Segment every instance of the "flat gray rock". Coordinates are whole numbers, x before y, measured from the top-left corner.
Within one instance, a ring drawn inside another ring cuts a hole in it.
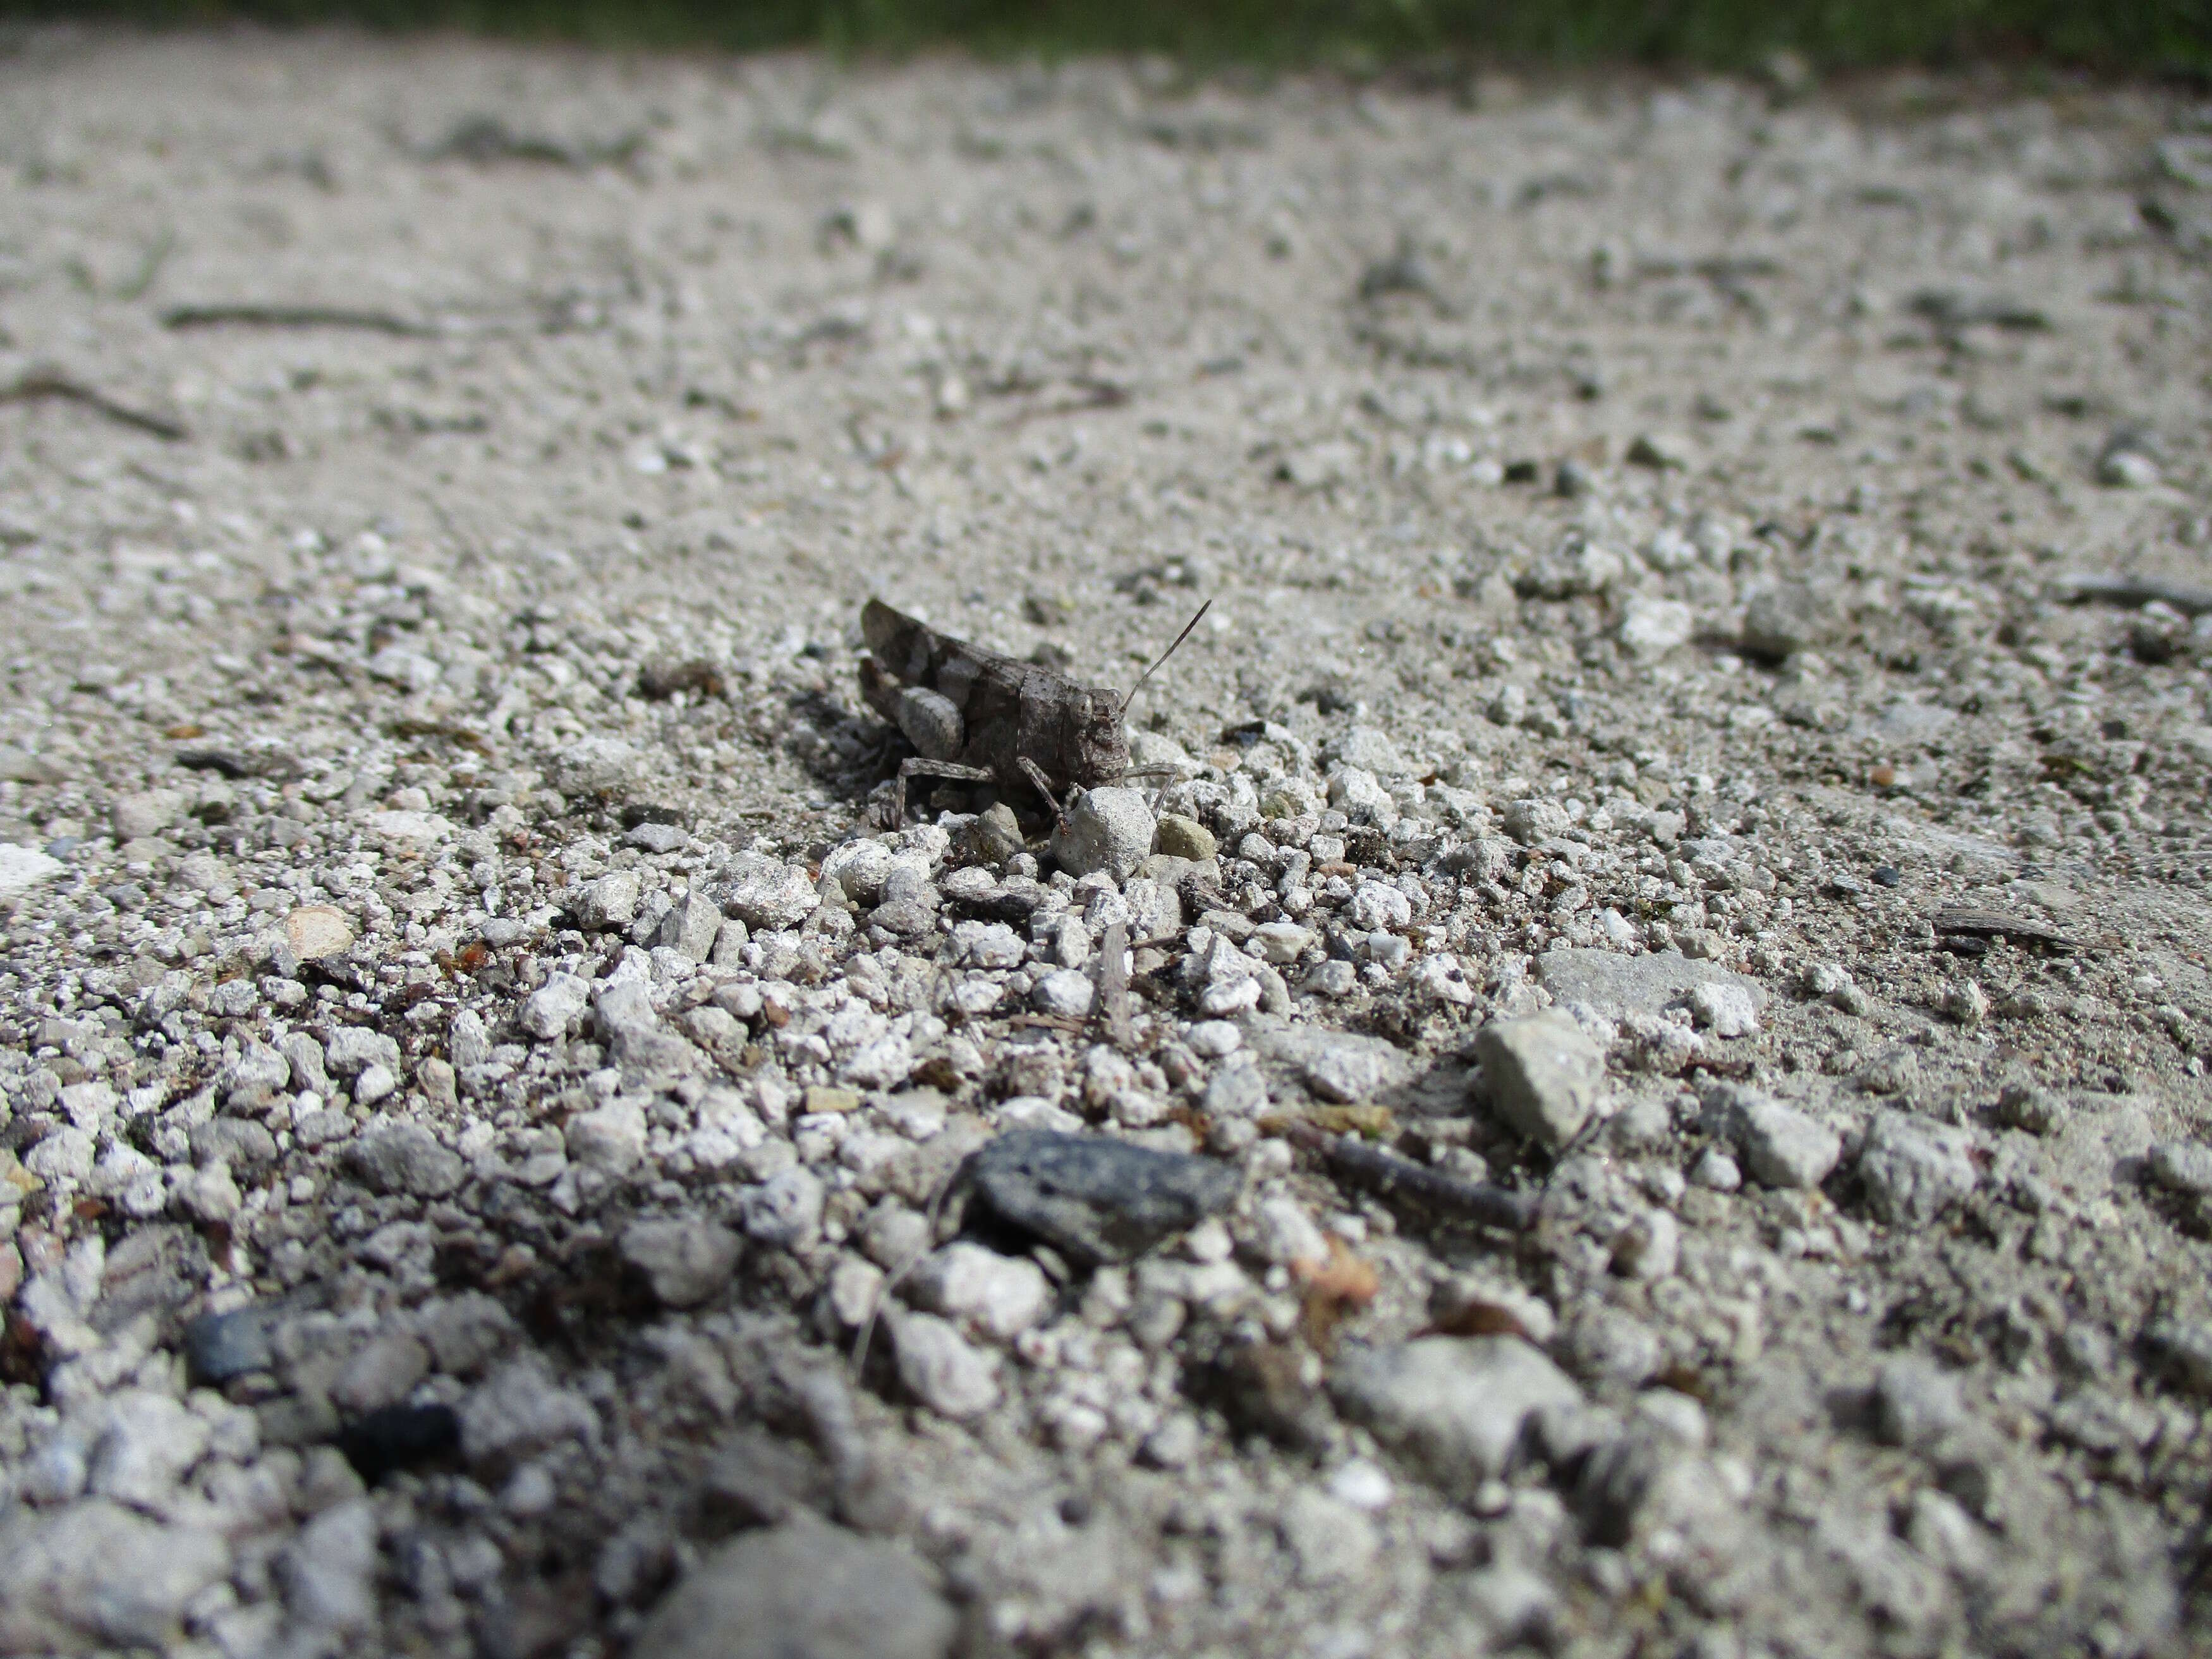
[[[742,1535],[702,1561],[657,1607],[629,1650],[638,1659],[943,1659],[951,1650],[957,1621],[953,1609],[929,1583],[922,1565],[900,1544],[866,1539],[839,1527],[806,1518]]]
[[[1339,1360],[1329,1379],[1329,1389],[1346,1413],[1368,1426],[1379,1439],[1416,1462],[1425,1474],[1449,1491],[1464,1492],[1508,1470],[1534,1414],[1548,1408],[1574,1407],[1582,1400],[1579,1388],[1544,1354],[1516,1337],[1430,1337],[1381,1348],[1350,1350]]]
[[[967,1171],[976,1195],[999,1219],[1039,1237],[1081,1265],[1127,1261],[1229,1206],[1242,1180],[1235,1166],[1197,1157],[1158,1151],[1100,1136],[1024,1129],[999,1137],[974,1155]]]
[[[1324,1100],[1342,1103],[1362,1103],[1405,1082],[1411,1071],[1411,1061],[1404,1053],[1383,1039],[1358,1033],[1255,1022],[1246,1030],[1254,1054],[1294,1075],[1304,1086]]]
[[[1737,988],[1749,995],[1754,1012],[1765,1006],[1767,993],[1755,981],[1711,963],[1669,951],[1630,956],[1589,948],[1559,948],[1541,954],[1534,963],[1539,981],[1557,1004],[1583,1003],[1616,1020],[1629,1013],[1657,1016],[1674,1007],[1688,1007],[1692,991],[1701,986]]]

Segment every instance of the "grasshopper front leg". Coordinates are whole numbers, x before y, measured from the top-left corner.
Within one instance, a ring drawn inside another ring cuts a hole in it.
[[[1037,790],[1063,836],[1069,832],[1066,810],[1054,796],[1048,777],[1033,759],[1025,756],[1018,757],[1016,765]],[[1080,790],[1072,786],[1066,805],[1072,806]]]

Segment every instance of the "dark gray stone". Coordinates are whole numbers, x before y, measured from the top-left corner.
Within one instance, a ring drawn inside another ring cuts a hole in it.
[[[273,1311],[263,1305],[252,1305],[226,1312],[203,1315],[191,1322],[183,1332],[183,1347],[191,1380],[202,1385],[218,1386],[239,1376],[272,1369],[276,1362],[270,1338]]]
[[[1044,1240],[1074,1261],[1086,1266],[1128,1261],[1229,1206],[1238,1190],[1241,1177],[1236,1168],[1194,1156],[1156,1151],[1102,1137],[1029,1129],[1003,1135],[975,1153],[966,1172],[976,1195],[999,1219]]]

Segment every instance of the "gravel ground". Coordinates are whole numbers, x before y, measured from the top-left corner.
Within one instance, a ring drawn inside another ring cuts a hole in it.
[[[1135,69],[618,59],[464,46],[25,34],[0,67],[0,563],[9,693],[0,722],[1,1650],[257,1655],[1236,1656],[2125,1654],[2203,1651],[2212,1381],[2212,982],[2206,968],[2212,116],[2171,94],[1890,79],[1842,88],[1482,82],[1474,98],[1293,82],[1243,93]],[[990,648],[1123,689],[1208,595],[1211,614],[1131,709],[1138,780],[1076,801],[1060,837],[1030,793],[918,784],[914,828],[876,825],[904,740],[861,702],[860,605],[873,594]]]

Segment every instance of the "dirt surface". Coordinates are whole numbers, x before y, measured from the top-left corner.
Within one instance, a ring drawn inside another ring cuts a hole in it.
[[[1246,94],[1136,70],[617,59],[463,46],[22,35],[0,68],[0,563],[9,693],[0,717],[0,1651],[1231,1656],[2201,1652],[2212,1342],[2206,946],[2212,121],[2178,96],[2125,88],[2022,96],[1917,77],[1838,88],[1482,82],[1475,100],[1292,82]],[[905,741],[860,702],[859,607],[875,594],[985,647],[1125,689],[1207,595],[1211,614],[1131,708],[1137,793],[1079,800],[1060,844],[1034,793],[917,784],[915,830],[873,823]]]

